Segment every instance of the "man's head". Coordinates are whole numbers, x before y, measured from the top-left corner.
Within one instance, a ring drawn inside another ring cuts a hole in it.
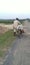
[[[19,19],[17,18],[15,19],[19,21]]]

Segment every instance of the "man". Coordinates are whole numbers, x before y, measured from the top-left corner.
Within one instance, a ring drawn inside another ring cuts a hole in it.
[[[14,35],[16,35],[16,31],[18,24],[21,24],[18,18],[16,18],[15,22],[14,20],[13,27]]]

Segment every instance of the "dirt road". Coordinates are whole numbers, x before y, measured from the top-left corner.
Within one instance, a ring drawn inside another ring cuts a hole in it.
[[[25,35],[25,34],[20,38],[22,39],[17,38],[15,42],[14,40],[14,43],[11,49],[11,51],[9,48],[9,53],[7,58],[3,65],[30,65],[30,35]]]

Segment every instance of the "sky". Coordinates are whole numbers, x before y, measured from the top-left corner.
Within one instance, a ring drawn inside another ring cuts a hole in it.
[[[30,18],[30,0],[0,0],[0,19],[12,19],[17,17],[21,19],[22,18]]]

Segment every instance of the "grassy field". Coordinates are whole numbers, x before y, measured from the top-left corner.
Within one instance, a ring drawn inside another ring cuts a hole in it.
[[[11,47],[12,43],[12,42],[15,38],[13,35],[13,31],[9,31],[1,35],[0,36],[0,57],[4,57],[6,52],[7,52],[8,48]]]
[[[7,20],[6,19],[4,20],[0,20],[0,23],[11,24],[12,24],[14,20],[9,20],[11,19]]]
[[[5,20],[7,19],[3,20],[0,20],[0,23],[11,24],[13,23],[14,19]],[[26,20],[24,19],[20,19],[19,21],[22,23],[22,22]]]

